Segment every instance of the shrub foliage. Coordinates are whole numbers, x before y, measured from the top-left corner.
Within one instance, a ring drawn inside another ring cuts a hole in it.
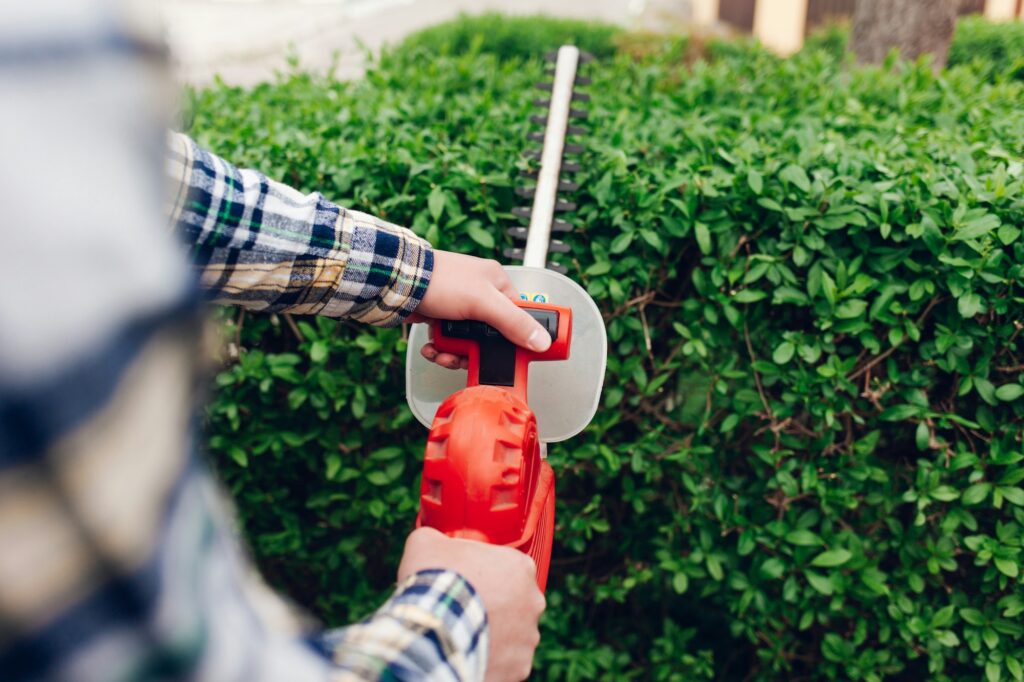
[[[995,23],[987,21],[980,17],[972,17],[961,20],[958,24],[948,58],[949,65],[974,64],[982,71],[994,77],[1002,76],[1024,80],[1024,23],[1019,22]]]
[[[1024,113],[1020,83],[988,80],[965,67],[934,75],[925,64],[856,69],[812,51],[784,61],[746,48],[687,64],[672,50],[642,58],[609,57],[588,67],[593,83],[571,256],[564,261],[602,306],[611,340],[603,406],[587,432],[551,450],[559,494],[556,542],[537,676],[541,679],[850,679],[1023,680],[1024,656],[1022,373],[1024,241]],[[403,403],[403,333],[320,319],[263,317],[225,312],[230,355],[209,412],[210,450],[237,500],[255,555],[271,580],[334,625],[369,612],[389,588],[402,542],[414,519],[424,434]],[[440,247],[494,257],[506,243],[535,82],[544,78],[542,62],[471,52],[439,57],[416,47],[385,58],[356,83],[299,74],[248,91],[220,86],[194,94],[194,135],[217,152],[305,188],[408,225]]]

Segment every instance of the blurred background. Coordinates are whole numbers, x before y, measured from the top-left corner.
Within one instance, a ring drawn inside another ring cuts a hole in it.
[[[556,4],[545,0],[277,0],[159,0],[180,81],[205,85],[218,73],[226,83],[245,85],[268,80],[293,57],[305,68],[321,71],[333,67],[338,78],[351,78],[361,75],[368,51],[374,52],[384,45],[397,43],[408,34],[463,14],[498,12],[512,15],[547,14],[555,16],[608,22],[636,30],[665,31],[694,30],[715,34],[750,33],[779,54],[789,54],[799,50],[808,34],[833,20],[852,20],[856,0],[559,0]],[[1023,0],[957,0],[960,14],[982,14],[991,21],[1005,21],[1024,16]]]

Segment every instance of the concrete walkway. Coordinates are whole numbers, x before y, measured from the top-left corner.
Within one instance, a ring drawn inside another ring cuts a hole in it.
[[[199,85],[208,84],[217,73],[230,84],[248,85],[272,79],[276,71],[286,69],[288,54],[297,56],[303,68],[324,71],[338,54],[338,75],[343,78],[359,77],[363,71],[365,49],[375,51],[385,44],[394,44],[413,31],[468,13],[495,11],[511,14],[545,14],[605,21],[632,27],[658,28],[660,24],[688,18],[690,0],[252,0],[159,0],[179,81]]]

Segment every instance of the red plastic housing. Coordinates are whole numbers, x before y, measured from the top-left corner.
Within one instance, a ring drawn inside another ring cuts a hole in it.
[[[536,419],[526,402],[529,363],[536,360],[563,360],[569,357],[572,321],[571,309],[551,305],[524,301],[518,303],[523,308],[558,312],[557,333],[549,350],[540,354],[517,347],[515,353],[515,380],[512,386],[480,385],[480,348],[476,341],[445,336],[436,322],[431,339],[438,350],[469,357],[468,387],[450,395],[440,406],[433,421],[427,443],[421,489],[421,504],[416,526],[431,526],[450,536],[515,547],[530,555],[536,561],[538,586],[545,588],[550,560],[554,525],[554,476],[550,465],[541,458]]]

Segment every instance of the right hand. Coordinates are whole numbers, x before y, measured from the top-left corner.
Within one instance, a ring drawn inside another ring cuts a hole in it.
[[[430,569],[447,569],[457,572],[471,584],[483,601],[489,623],[490,641],[486,678],[488,682],[524,681],[530,674],[534,652],[539,641],[538,621],[545,607],[545,600],[536,583],[536,565],[531,557],[515,549],[473,541],[449,538],[433,528],[420,528],[409,534],[398,571],[398,582],[419,571]]]
[[[519,299],[519,294],[505,270],[495,261],[438,250],[434,250],[434,266],[430,282],[420,304],[408,322],[423,322],[432,319],[460,320],[469,319],[482,321],[491,325],[515,344],[539,352],[545,352],[551,345],[551,338],[538,322],[513,302]],[[429,342],[420,351],[426,359],[451,369],[468,368],[468,359],[448,353],[441,353]]]

